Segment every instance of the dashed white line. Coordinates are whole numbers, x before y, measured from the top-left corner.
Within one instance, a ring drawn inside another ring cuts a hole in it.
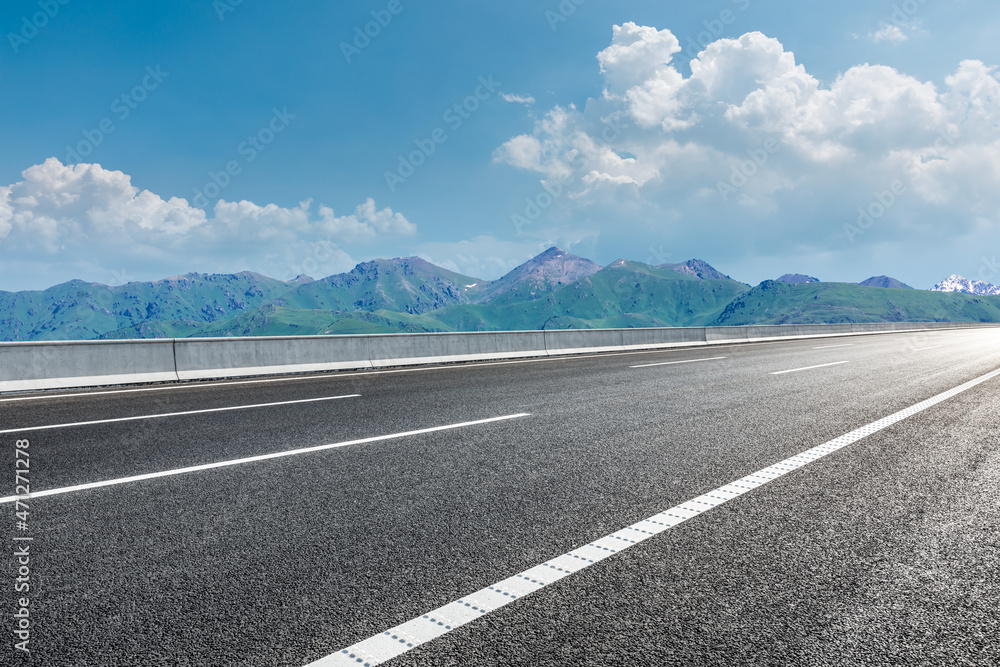
[[[713,357],[715,358],[710,358],[686,360],[654,363],[650,364],[636,365],[629,367],[634,369],[639,368],[645,368],[659,366],[691,363],[727,359],[727,357]]]
[[[826,349],[840,348],[845,347],[852,346],[855,344],[839,344],[837,345],[829,345],[823,346],[815,347],[811,348],[815,350]]]
[[[526,417],[530,416],[530,412],[510,415],[390,434],[267,454],[158,472],[34,492],[26,497],[33,498],[64,494],[79,491],[185,474],[244,464],[287,457],[339,448],[413,436]],[[0,504],[13,502],[19,498],[23,500],[25,496],[0,497]]]
[[[853,431],[627,527],[471,594],[311,663],[305,667],[372,667],[396,657],[525,596],[537,591],[664,531],[877,432],[1000,375],[999,369]]]
[[[912,350],[915,352],[925,351],[929,350],[938,349],[944,347],[943,345],[939,345],[935,346],[917,349]]]
[[[840,361],[836,362],[806,367],[775,372],[769,373],[773,375],[779,375],[815,369],[850,363],[847,361]]]
[[[360,397],[359,393],[358,394],[293,400],[287,401],[236,406],[156,414],[78,422],[47,425],[0,430],[0,434],[45,430],[102,424],[162,418],[199,414],[280,406],[328,401]]]

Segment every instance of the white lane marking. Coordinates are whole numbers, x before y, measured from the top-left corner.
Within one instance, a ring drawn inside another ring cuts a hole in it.
[[[811,348],[815,350],[838,348],[852,346],[855,344],[839,344],[837,345],[829,345],[823,346],[815,347]]]
[[[717,357],[713,358],[709,358],[665,362],[631,366],[630,368],[644,368],[667,365],[683,364],[708,361],[727,359],[727,357]]]
[[[0,430],[0,434],[15,433],[73,427],[161,418],[228,411],[241,410],[336,400],[360,397],[359,394],[303,399],[277,402],[206,409],[147,415],[68,423],[28,427]]]
[[[342,667],[363,665],[369,667],[380,664],[540,589],[718,506],[867,437],[896,423],[951,398],[1000,375],[999,369],[867,425],[681,504],[522,572],[311,663],[305,667]]]
[[[938,349],[945,346],[942,345],[938,345],[936,346],[931,347],[916,349],[914,349],[914,352],[926,351],[929,350]]]
[[[849,363],[849,361],[840,361],[836,362],[806,367],[793,369],[783,371],[773,372],[769,374],[775,375],[779,375],[798,372],[802,371],[839,365]]]
[[[237,459],[121,478],[34,492],[26,496],[14,496],[0,497],[0,504],[11,503],[18,499],[43,497],[152,479],[179,475],[232,466],[305,454],[356,445],[401,438],[497,422],[531,416],[529,412],[517,414],[402,432],[298,449],[253,456]]]

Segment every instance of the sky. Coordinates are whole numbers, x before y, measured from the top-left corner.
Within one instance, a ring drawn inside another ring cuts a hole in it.
[[[847,283],[885,274],[925,290],[951,274],[1000,283],[1000,9],[988,0],[847,0],[832,4],[781,0],[508,0],[500,4],[441,0],[312,1],[210,0],[146,3],[104,0],[9,0],[0,9],[0,290],[42,289],[74,278],[113,285],[195,272],[224,273],[249,270],[286,280],[303,273],[322,278],[378,257],[416,256],[476,278],[494,279],[552,245],[604,264],[623,258],[655,264],[698,258],[750,285],[791,271]]]

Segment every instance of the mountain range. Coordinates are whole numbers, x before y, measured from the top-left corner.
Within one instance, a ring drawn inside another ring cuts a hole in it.
[[[916,290],[888,276],[877,276],[860,283],[829,283],[796,273],[752,287],[735,280],[701,260],[655,266],[622,259],[603,267],[589,260],[552,247],[496,280],[487,281],[453,272],[416,257],[376,260],[359,264],[349,272],[315,280],[305,275],[288,282],[249,272],[227,275],[190,274],[151,282],[134,282],[114,287],[74,280],[42,291],[0,292],[0,339],[8,341],[413,332],[438,331],[538,330],[543,329],[904,321],[1000,321],[1000,288],[953,276],[930,291]],[[988,294],[969,293],[978,289],[996,289]]]
[[[957,292],[982,296],[987,296],[1000,295],[1000,286],[993,285],[984,281],[974,281],[959,275],[953,275],[933,287],[931,291],[950,292]]]

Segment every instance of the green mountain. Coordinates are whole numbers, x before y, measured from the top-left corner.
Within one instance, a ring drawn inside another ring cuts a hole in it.
[[[713,321],[734,298],[749,289],[746,285],[730,280],[707,280],[634,262],[620,260],[599,271],[536,298],[504,303],[502,293],[485,304],[463,303],[421,313],[394,312],[388,309],[372,311],[337,312],[317,309],[296,309],[267,304],[227,322],[219,322],[199,328],[197,336],[300,335],[306,334],[526,330],[581,328],[689,326],[703,325]],[[512,289],[520,289],[525,282],[515,280]],[[138,333],[134,330],[120,333],[126,338]],[[566,260],[575,263],[577,258],[570,256]],[[294,296],[279,301],[293,301]]]
[[[859,283],[860,285],[874,287],[908,289],[915,289],[910,286],[894,278],[886,276],[875,276]]]
[[[499,279],[484,286],[476,299],[476,303],[487,303],[495,305],[536,299],[583,278],[591,276],[599,272],[602,268],[599,264],[566,252],[556,247],[551,247],[539,255],[519,266]]]
[[[838,323],[951,321],[1000,322],[1000,297],[983,297],[958,293],[946,293],[900,288],[880,288],[848,283],[825,283],[819,282],[795,284],[777,281],[766,281],[731,302],[715,321],[716,325]]]
[[[323,310],[336,312],[373,311],[382,309],[417,314],[456,304],[471,303],[479,294],[486,281],[452,272],[415,257],[387,260],[382,259],[360,264],[348,273],[335,275],[303,285],[273,301],[275,305],[291,309]]]
[[[497,280],[485,281],[446,270],[415,257],[361,263],[349,272],[314,281],[305,275],[287,283],[249,272],[230,275],[190,274],[158,281],[110,287],[76,280],[38,292],[0,293],[0,340],[50,340],[339,334],[451,331],[476,331],[904,321],[1000,321],[1000,296],[977,296],[963,293],[914,290],[883,276],[867,280],[865,284],[796,282],[805,276],[783,276],[790,280],[764,282],[753,288],[732,279],[700,260],[656,267],[621,259],[605,267],[553,247]]]
[[[257,307],[296,288],[299,283],[288,283],[250,272],[229,275],[189,274],[153,282],[134,282],[114,287],[74,280],[42,291],[0,292],[0,340],[74,340],[93,339],[121,329],[146,325],[145,330],[151,334],[183,332],[185,327],[181,326],[168,332],[155,323],[175,321],[185,322],[192,331],[202,324],[227,320]]]
[[[819,279],[807,275],[799,274],[785,274],[775,280],[792,284],[816,283],[821,282]]]
[[[670,270],[704,279],[725,280],[733,280],[727,275],[723,274],[703,260],[693,259],[682,263],[671,263],[658,265],[658,268]]]
[[[672,326],[694,326],[710,322],[716,318],[730,301],[748,289],[744,284],[729,280],[707,280],[626,260],[619,260],[596,273],[562,287],[540,298],[495,306],[491,304],[454,307],[426,314],[445,330],[460,331]]]

